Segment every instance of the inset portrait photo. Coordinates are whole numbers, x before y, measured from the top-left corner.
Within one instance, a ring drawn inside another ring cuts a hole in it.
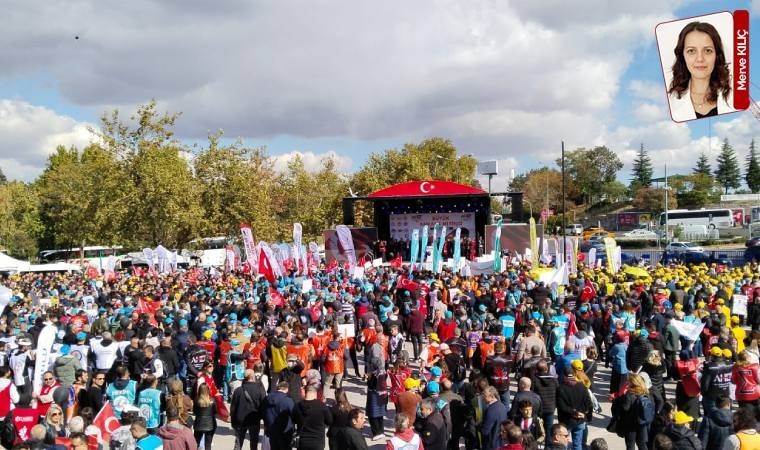
[[[742,104],[738,109],[735,104],[734,98],[739,87],[739,95],[749,97],[749,59],[748,30],[742,49],[735,27],[733,14],[728,11],[658,24],[655,30],[671,117],[676,122],[681,122],[731,113],[747,107]],[[744,82],[737,86],[735,78],[735,62],[744,62]],[[742,52],[746,52],[746,60],[739,61]],[[736,47],[737,42],[741,48]]]

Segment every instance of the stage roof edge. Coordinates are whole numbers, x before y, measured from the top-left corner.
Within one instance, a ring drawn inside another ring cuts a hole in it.
[[[376,191],[369,194],[366,198],[373,199],[410,197],[453,196],[474,195],[488,195],[487,192],[479,188],[449,181],[435,180],[423,180],[421,181],[413,181],[396,184]]]

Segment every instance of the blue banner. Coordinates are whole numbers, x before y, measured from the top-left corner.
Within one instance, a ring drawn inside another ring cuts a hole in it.
[[[419,251],[420,242],[419,237],[419,229],[413,229],[412,232],[410,250],[410,272],[413,270],[418,257]]]
[[[420,266],[424,268],[427,253],[428,237],[428,225],[424,225],[421,236],[420,241]]]
[[[493,271],[497,273],[501,272],[501,246],[500,242],[502,222],[504,220],[500,218],[497,223],[494,232],[494,248],[493,252],[494,256],[493,267]]]
[[[454,267],[453,269],[455,273],[459,273],[459,268],[461,256],[461,228],[457,228],[455,232],[454,244],[453,255],[453,263]]]
[[[447,229],[444,225],[440,231],[440,233],[435,251],[434,267],[433,268],[435,273],[441,273],[443,265],[442,254],[443,247],[446,239],[446,233]]]

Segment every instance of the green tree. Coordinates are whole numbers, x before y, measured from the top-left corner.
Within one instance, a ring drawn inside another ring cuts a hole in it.
[[[578,186],[582,200],[592,204],[601,194],[599,187],[604,184],[614,181],[617,173],[624,165],[617,155],[605,146],[599,146],[592,149],[579,148],[566,154],[565,163],[566,173]],[[562,161],[558,158],[557,165],[561,167]]]
[[[602,194],[607,201],[614,203],[624,201],[628,198],[628,194],[629,190],[622,182],[615,180],[604,184],[601,189]]]
[[[474,157],[467,155],[459,156],[456,148],[450,140],[436,137],[424,140],[420,143],[407,143],[401,150],[395,149],[390,149],[377,153],[372,153],[363,167],[351,177],[349,185],[353,192],[359,195],[365,195],[379,189],[390,185],[407,181],[433,179],[457,182],[470,185],[475,185],[475,170],[477,163]],[[358,223],[371,223],[372,213],[368,204],[357,204],[356,217]]]
[[[757,152],[756,151],[754,138],[750,144],[745,173],[745,180],[749,189],[752,193],[756,193],[760,192],[760,162],[758,162]]]
[[[196,178],[201,186],[201,201],[205,219],[202,224],[202,235],[207,236],[222,236],[239,237],[239,223],[250,223],[256,239],[273,240],[278,234],[278,225],[273,203],[275,186],[278,176],[273,170],[271,158],[267,156],[264,149],[246,147],[239,141],[229,145],[220,144],[222,134],[210,135],[208,147],[199,152],[193,160]]]
[[[720,198],[721,189],[712,176],[701,173],[687,175],[679,175],[669,176],[669,187],[673,189],[678,200],[678,203],[682,208],[695,209],[704,207],[709,204],[718,202]]]
[[[665,205],[665,194],[666,190],[663,188],[642,188],[638,190],[633,201],[633,206],[639,210],[654,213],[660,213],[664,211]],[[671,188],[668,188],[668,209],[674,209],[678,207],[678,202]]]
[[[729,189],[736,189],[740,187],[741,174],[735,153],[726,137],[722,146],[721,151],[717,159],[717,166],[715,170],[715,179],[725,190],[726,195]]]
[[[651,159],[645,149],[642,142],[636,157],[633,162],[633,175],[631,185],[631,190],[635,192],[638,189],[642,187],[650,187],[653,173],[653,169]]]
[[[698,158],[695,167],[691,170],[695,174],[701,174],[713,177],[712,176],[712,170],[708,158],[703,151]]]
[[[11,255],[23,259],[30,259],[35,258],[38,250],[38,240],[42,235],[44,227],[40,217],[39,198],[33,186],[20,182],[14,181],[0,184],[0,246]]]

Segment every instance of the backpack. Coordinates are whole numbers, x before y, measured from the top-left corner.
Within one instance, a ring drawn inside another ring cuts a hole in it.
[[[649,425],[653,422],[655,415],[655,409],[654,405],[652,401],[648,395],[643,395],[639,397],[639,408],[638,423],[641,425]]]
[[[464,380],[466,376],[466,372],[465,361],[460,355],[456,360],[456,364],[451,364],[454,366],[449,368],[451,381],[456,382],[460,382]]]
[[[0,424],[0,443],[6,448],[11,448],[14,442],[16,435],[15,428],[12,421],[12,412],[9,412],[8,414]]]

